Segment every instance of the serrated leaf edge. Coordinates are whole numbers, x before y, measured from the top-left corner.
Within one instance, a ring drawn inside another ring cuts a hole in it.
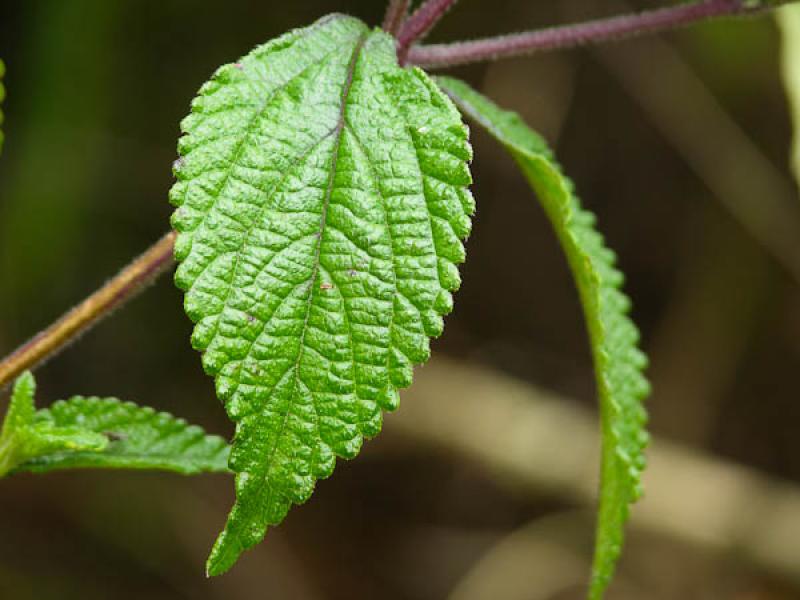
[[[518,162],[520,156],[553,172],[557,177],[561,189],[563,206],[559,215],[545,200],[543,206],[565,248],[584,307],[590,335],[601,404],[603,430],[612,436],[614,456],[626,467],[631,492],[624,506],[608,506],[601,492],[597,548],[589,598],[600,599],[609,582],[614,565],[621,551],[621,545],[604,546],[600,529],[605,523],[604,511],[618,509],[622,524],[627,520],[630,504],[641,496],[641,475],[645,465],[642,453],[648,441],[644,426],[647,418],[641,402],[649,393],[649,384],[642,374],[648,359],[637,347],[639,332],[627,316],[631,303],[620,290],[624,276],[616,269],[614,253],[605,247],[602,237],[593,228],[595,217],[588,211],[582,209],[571,181],[566,177],[543,140],[533,133],[516,113],[504,111],[457,79],[439,77],[437,81],[465,113],[484,127],[516,156]],[[463,94],[464,91],[484,101],[508,120],[529,132],[532,149],[522,145],[508,136]],[[608,378],[615,358],[608,351],[622,334],[625,347],[622,354],[630,369],[629,375],[634,381],[628,390],[622,389]],[[627,392],[635,413],[627,416],[635,421],[634,439],[628,440],[619,428],[625,421],[620,417],[626,410],[619,397]],[[580,259],[590,264],[595,261],[577,237],[581,229],[594,243],[600,262],[586,269],[580,263]],[[615,484],[605,470],[613,468],[604,441],[602,488]],[[619,308],[602,318],[600,306],[604,301],[604,293],[616,295],[611,304]],[[582,284],[582,277],[589,275],[592,286]],[[632,457],[627,450],[629,443],[636,447]],[[602,270],[607,270],[607,278],[602,277]],[[573,245],[572,250],[565,246],[567,242]],[[617,323],[607,323],[610,317]]]

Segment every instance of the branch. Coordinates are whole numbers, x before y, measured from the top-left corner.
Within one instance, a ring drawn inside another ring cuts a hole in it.
[[[401,65],[405,64],[411,45],[425,37],[451,7],[455,4],[458,0],[427,0],[427,2],[418,8],[405,22],[397,35],[398,43],[398,58]]]
[[[397,36],[407,17],[411,2],[411,0],[391,0],[386,12],[385,18],[382,26],[383,30],[392,35]]]
[[[754,14],[766,10],[784,2],[772,0],[701,0],[686,4],[681,4],[645,12],[620,16],[577,24],[556,27],[504,36],[450,44],[439,44],[412,47],[407,53],[407,62],[427,68],[445,67],[532,54],[536,52],[567,48],[628,37],[639,36],[676,28],[712,18],[736,15]]]
[[[49,327],[24,344],[0,362],[0,390],[26,370],[32,368],[53,356],[116,309],[134,297],[167,270],[173,263],[174,232],[170,232],[97,291],[64,315]]]
[[[396,432],[409,440],[415,451],[426,446],[471,461],[470,467],[484,467],[481,472],[518,493],[559,495],[573,503],[589,506],[596,503],[598,449],[600,445],[595,416],[566,398],[556,396],[497,371],[472,363],[459,363],[438,356],[415,374],[415,384],[403,392],[403,408],[386,421],[384,437]],[[631,509],[631,525],[690,545],[737,557],[795,581],[800,580],[800,555],[797,551],[797,541],[800,537],[800,485],[770,477],[755,470],[655,437],[648,452],[649,467],[645,475],[645,497]]]

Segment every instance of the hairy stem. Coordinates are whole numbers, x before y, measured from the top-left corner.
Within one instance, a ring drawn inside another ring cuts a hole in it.
[[[394,36],[397,36],[407,17],[411,2],[411,0],[391,0],[387,9],[382,27],[384,31]]]
[[[64,315],[50,326],[25,343],[0,362],[0,390],[26,370],[34,367],[57,353],[117,308],[130,300],[167,270],[173,263],[174,232],[170,232],[98,290]]]
[[[451,7],[455,4],[458,0],[429,0],[417,9],[403,24],[397,36],[398,43],[397,47],[398,57],[401,65],[405,63],[411,45],[425,37]]]
[[[773,0],[702,0],[658,9],[577,24],[556,27],[510,35],[451,44],[440,44],[411,47],[407,54],[407,62],[427,68],[444,67],[531,54],[537,52],[558,49],[647,34],[680,27],[711,18],[755,13],[783,3]]]

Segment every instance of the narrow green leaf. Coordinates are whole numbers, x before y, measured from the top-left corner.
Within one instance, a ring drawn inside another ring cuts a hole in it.
[[[187,425],[185,421],[163,412],[110,398],[94,398],[75,397],[68,400],[55,402],[50,408],[36,412],[35,426],[40,430],[75,431],[82,435],[99,437],[106,443],[100,448],[72,448],[45,453],[20,465],[17,471],[44,472],[60,469],[89,468],[163,470],[189,475],[204,472],[227,472],[228,444],[220,437],[206,434],[201,427]]]
[[[353,458],[366,438],[379,433],[383,411],[397,408],[400,389],[411,384],[413,366],[429,358],[429,337],[440,335],[460,279],[456,265],[464,260],[463,238],[469,234],[474,203],[469,192],[471,150],[459,112],[422,71],[398,67],[393,38],[352,18],[335,14],[261,46],[235,64],[224,66],[201,89],[183,126],[171,200],[177,207],[172,223],[178,231],[176,284],[186,292],[184,308],[196,325],[192,338],[237,430],[230,465],[236,473],[236,504],[206,566],[211,576],[227,571],[243,551],[261,541],[268,526],[281,522],[292,504],[302,503],[311,495],[316,480],[331,475],[337,457]]]
[[[775,13],[782,33],[782,70],[785,87],[791,110],[794,132],[792,156],[792,166],[796,179],[800,182],[800,5],[795,4],[783,7]]]
[[[639,337],[637,329],[627,316],[631,302],[620,290],[623,278],[614,265],[615,258],[594,228],[594,216],[581,208],[570,181],[564,176],[543,139],[536,134],[514,113],[504,111],[463,82],[441,77],[438,82],[465,114],[486,128],[513,156],[536,193],[558,236],[567,257],[581,297],[592,346],[601,411],[603,441],[600,502],[594,566],[590,594],[591,599],[601,598],[611,578],[623,542],[623,530],[630,504],[640,496],[640,476],[645,464],[643,452],[648,439],[645,430],[646,415],[642,402],[650,390],[642,371],[646,365],[646,357],[637,347]]]

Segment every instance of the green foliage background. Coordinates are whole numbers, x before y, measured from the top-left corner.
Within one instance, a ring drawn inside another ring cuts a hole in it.
[[[0,483],[0,599],[250,598],[267,593],[276,598],[443,598],[496,541],[527,523],[569,513],[574,503],[544,491],[525,493],[500,485],[490,472],[457,455],[418,445],[392,431],[390,418],[381,439],[366,444],[360,461],[346,464],[228,577],[208,583],[199,568],[233,498],[227,476],[186,479],[154,473],[61,473],[42,478],[22,476]],[[272,37],[334,11],[349,12],[371,23],[379,22],[383,8],[375,1],[315,0],[284,5],[246,0],[195,3],[182,0],[29,0],[0,3],[0,55],[6,63],[5,137],[0,176],[0,351],[9,350],[96,286],[165,230],[178,124],[197,88],[218,67]],[[793,481],[800,480],[796,373],[800,364],[799,287],[714,200],[705,181],[693,173],[598,53],[579,51],[457,71],[503,106],[516,110],[548,138],[619,257],[646,348],[652,355],[655,394],[649,405],[654,433]],[[481,131],[473,132],[478,210],[455,312],[433,353],[489,365],[561,393],[588,409],[595,407],[591,362],[576,295],[560,249],[521,176]],[[123,396],[173,413],[229,437],[231,426],[186,341],[191,327],[182,314],[180,294],[167,279],[38,372],[40,406],[71,393]],[[777,30],[769,20],[703,26],[669,38],[772,165],[788,178],[789,117],[779,78]],[[793,583],[655,536],[634,534],[620,569],[621,582],[608,597],[686,598],[703,590],[719,598],[747,592],[769,599],[798,597]],[[619,7],[605,0],[550,3],[496,0],[488,11],[479,0],[465,0],[433,36],[437,40],[461,38],[614,13]],[[657,91],[679,105],[687,96],[665,72]],[[576,547],[589,548],[591,526],[588,520]],[[580,597],[579,580],[557,598]],[[569,528],[555,529],[558,540],[574,537]]]

